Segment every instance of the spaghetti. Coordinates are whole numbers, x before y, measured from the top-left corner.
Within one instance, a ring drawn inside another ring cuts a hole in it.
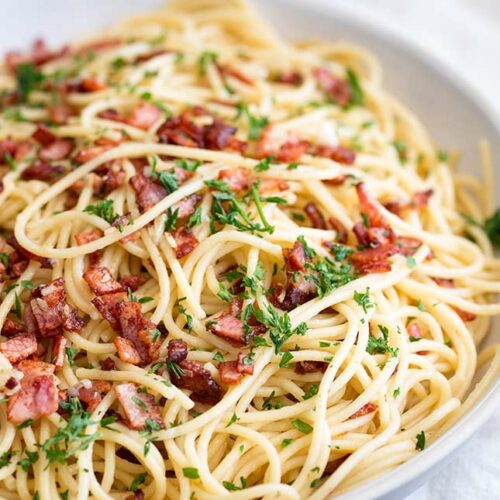
[[[500,348],[495,344],[478,356],[477,348],[488,332],[491,317],[499,313],[500,266],[491,243],[499,240],[492,198],[477,179],[454,171],[457,158],[438,151],[419,120],[384,90],[378,62],[365,51],[351,45],[312,41],[291,45],[281,39],[241,0],[178,0],[161,11],[127,20],[99,37],[54,51],[37,41],[31,53],[8,53],[0,78],[2,93],[0,156],[3,165],[0,222],[2,228],[0,380],[3,396],[0,412],[0,496],[7,499],[100,498],[321,498],[342,493],[412,458],[451,427],[486,391],[498,375]],[[489,189],[493,186],[493,169],[487,144],[480,145]],[[473,389],[479,369],[483,380]]]

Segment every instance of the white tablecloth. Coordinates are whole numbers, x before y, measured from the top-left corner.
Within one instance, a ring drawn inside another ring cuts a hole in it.
[[[500,0],[309,0],[327,7],[332,4],[368,22],[377,24],[404,37],[438,57],[445,65],[449,65],[467,79],[489,102],[496,113],[500,115]],[[411,495],[405,500],[491,500],[500,499],[500,407],[493,418],[469,442],[459,456],[423,487]],[[496,159],[499,166],[500,159]]]

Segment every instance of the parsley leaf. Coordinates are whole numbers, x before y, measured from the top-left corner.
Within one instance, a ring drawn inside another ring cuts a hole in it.
[[[260,117],[252,114],[246,104],[240,103],[238,106],[238,111],[235,119],[241,118],[239,117],[244,116],[247,118],[249,130],[248,135],[249,140],[257,140],[260,138],[264,128],[268,125],[269,121],[267,117]]]
[[[296,429],[305,434],[309,434],[313,431],[313,427],[307,423],[299,419],[293,419],[291,423]]]
[[[422,431],[416,436],[416,449],[420,450],[421,451],[425,449],[426,443],[426,438],[425,433],[426,432]]]
[[[388,337],[389,333],[388,328],[382,325],[377,325],[382,335],[383,336],[377,338],[371,335],[369,336],[367,345],[366,350],[369,354],[380,354],[389,353],[391,357],[397,357],[399,349],[397,348],[390,347],[388,341]]]
[[[45,77],[42,72],[38,70],[34,64],[30,63],[24,63],[18,65],[16,69],[16,74],[17,88],[21,101],[25,102],[28,100],[30,93],[38,87],[45,79]]]

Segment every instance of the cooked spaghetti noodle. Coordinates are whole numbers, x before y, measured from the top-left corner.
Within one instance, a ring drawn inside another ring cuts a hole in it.
[[[500,266],[488,236],[494,232],[493,197],[477,179],[455,172],[456,158],[440,152],[416,117],[384,90],[378,61],[356,46],[323,42],[285,43],[241,0],[177,0],[159,12],[130,19],[94,39],[53,51],[38,41],[30,54],[8,53],[0,79],[2,98],[0,156],[3,164],[0,223],[3,230],[1,304],[0,496],[7,499],[102,498],[322,498],[344,492],[412,458],[451,427],[488,389],[498,376],[500,348],[496,345],[476,354],[494,315],[499,313]],[[487,143],[480,147],[489,190],[493,187],[493,171]],[[474,377],[481,368],[483,378],[477,386]]]

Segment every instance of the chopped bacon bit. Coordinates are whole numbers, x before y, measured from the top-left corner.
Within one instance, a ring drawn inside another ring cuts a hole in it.
[[[124,414],[128,427],[135,430],[142,430],[146,428],[148,420],[156,422],[161,428],[165,428],[161,415],[160,408],[156,403],[152,395],[144,392],[139,392],[139,387],[132,383],[122,383],[114,387],[119,402]],[[136,401],[140,401],[140,404]]]
[[[376,405],[372,403],[368,403],[363,406],[357,411],[349,417],[349,419],[353,419],[358,418],[373,412],[377,410],[377,405]]]
[[[68,53],[69,49],[66,45],[60,49],[55,51],[49,50],[43,39],[38,39],[33,42],[31,53],[25,53],[25,54],[15,51],[6,52],[5,61],[7,67],[11,72],[15,72],[18,66],[22,64],[31,64],[38,66],[62,57]]]
[[[301,140],[299,141],[290,141],[286,142],[280,146],[279,150],[276,156],[277,161],[288,163],[296,161],[305,153],[309,150],[310,144],[308,141]]]
[[[129,289],[133,292],[134,292],[141,286],[146,282],[146,278],[144,276],[140,275],[130,275],[122,277],[119,281],[120,283],[124,289]]]
[[[422,244],[422,242],[416,238],[399,236],[396,242],[398,248],[402,255],[407,256],[411,256],[415,254],[415,253]]]
[[[245,168],[232,168],[230,169],[224,169],[220,171],[219,170],[218,179],[222,180],[227,183],[231,190],[237,193],[249,189],[252,185],[254,181],[254,178],[250,170]]]
[[[279,293],[273,295],[270,299],[275,306],[286,311],[291,311],[299,305],[303,304],[316,296],[317,292],[317,287],[314,281],[307,275],[301,273],[293,277],[289,277],[283,300],[279,302]],[[281,291],[281,289],[276,291]]]
[[[362,213],[364,213],[367,215],[370,227],[378,227],[387,229],[391,229],[384,218],[380,213],[377,207],[367,191],[364,183],[358,183],[356,186],[356,190],[360,203]]]
[[[455,288],[455,284],[453,279],[440,278],[436,277],[432,277],[432,280],[436,282],[439,286],[446,288]]]
[[[347,81],[337,77],[328,70],[324,68],[315,68],[313,71],[313,75],[317,81],[321,90],[327,94],[335,102],[341,106],[347,106],[351,100],[352,96],[350,87]]]
[[[380,273],[391,271],[391,265],[388,259],[399,252],[396,246],[390,244],[386,244],[373,248],[369,248],[355,251],[351,256],[351,262],[361,274]]]
[[[52,122],[58,125],[62,125],[67,123],[70,117],[75,113],[74,109],[70,106],[64,103],[60,102],[60,103],[56,105],[52,105],[48,107],[49,117]]]
[[[118,303],[122,302],[127,300],[127,294],[124,292],[118,292],[118,293],[106,295],[92,299],[92,303],[105,319],[109,322],[113,330],[118,331],[120,330],[120,324],[119,324],[117,307]]]
[[[329,179],[325,179],[321,182],[323,182],[330,185],[337,186],[344,184],[348,177],[347,175],[340,175]]]
[[[222,389],[212,377],[211,373],[207,370],[197,361],[183,360],[178,364],[182,371],[182,375],[169,369],[170,376],[172,383],[178,387],[192,391],[191,398],[192,400],[200,403],[213,405],[220,401],[223,393]]]
[[[392,201],[388,202],[383,204],[383,205],[387,210],[396,215],[401,218],[401,214],[403,209],[404,208],[400,202],[396,201]]]
[[[304,246],[298,241],[296,241],[291,249],[283,249],[283,254],[285,262],[286,267],[288,272],[305,271],[306,257]]]
[[[229,313],[233,316],[240,316],[238,315],[242,312],[243,304],[243,300],[239,297],[235,296],[229,305]],[[242,290],[243,292],[243,287]]]
[[[108,393],[112,389],[112,385],[110,382],[102,380],[96,380],[91,382],[91,386],[87,387],[86,385],[80,384],[77,389],[77,395],[78,399],[82,402],[84,407],[86,411],[92,413],[97,407],[102,400],[102,395]]]
[[[197,239],[191,230],[185,227],[180,227],[175,231],[174,236],[173,234],[176,244],[176,255],[177,259],[180,259],[192,252],[199,243]]]
[[[243,374],[252,375],[254,370],[253,360],[252,362],[243,352],[239,352],[238,354],[237,361],[237,370],[238,372]]]
[[[142,102],[133,110],[130,116],[127,120],[127,123],[132,126],[138,128],[145,130],[148,130],[161,118],[162,114],[160,110],[155,106],[151,104],[146,102]]]
[[[301,73],[297,71],[290,71],[286,72],[275,74],[272,80],[275,82],[290,85],[298,86],[303,83],[303,77]]]
[[[311,222],[313,227],[319,229],[325,229],[327,228],[325,220],[323,216],[317,207],[315,203],[309,201],[304,208],[304,211],[309,218]]]
[[[473,321],[478,317],[473,313],[471,313],[457,307],[452,306],[452,308],[464,322],[468,322]]]
[[[150,178],[141,173],[140,173],[133,176],[129,181],[136,194],[138,204],[142,212],[144,212],[150,209],[162,200],[167,196],[167,192],[164,187],[154,181]]]
[[[320,371],[325,372],[328,366],[328,363],[320,361],[303,361],[295,364],[294,372],[301,374],[307,374],[316,372]]]
[[[109,294],[113,294],[119,292],[124,291],[122,285],[114,279],[108,268],[104,267],[93,267],[84,272],[83,277],[84,279],[95,294],[99,296]]]
[[[85,163],[103,154],[107,151],[111,149],[117,145],[114,144],[108,144],[104,145],[98,145],[87,148],[82,149],[78,151],[74,158],[76,162],[81,163]]]
[[[158,49],[142,54],[138,56],[134,59],[134,64],[138,64],[146,62],[153,58],[154,58],[158,56],[170,53],[173,53],[173,51],[164,49]]]
[[[49,145],[57,139],[57,136],[44,124],[37,124],[37,129],[33,132],[32,137],[43,146]]]
[[[71,91],[83,93],[89,93],[101,91],[106,89],[108,87],[103,83],[93,78],[87,77],[77,81],[69,85],[69,90]]]
[[[43,416],[47,416],[57,411],[58,407],[58,397],[53,374],[54,370],[54,366],[40,361],[24,360],[19,363],[17,368],[23,372],[24,376],[21,380],[21,390],[9,398],[7,413],[9,421],[18,424],[30,419],[37,420]]]
[[[0,141],[0,160],[4,162],[10,157],[17,161],[20,161],[24,159],[32,148],[32,146],[27,142],[10,139],[4,139]]]
[[[243,321],[232,315],[227,313],[222,314],[209,323],[209,328],[214,334],[223,338],[234,345],[244,345],[245,341],[245,333],[243,325]]]
[[[79,47],[75,52],[75,54],[83,55],[90,52],[99,51],[117,47],[123,44],[122,40],[117,39],[113,39],[102,39],[87,43]]]
[[[238,80],[243,83],[251,86],[255,85],[254,81],[246,75],[240,71],[228,65],[224,65],[217,63],[216,64],[217,69],[222,76],[230,76]]]
[[[259,187],[259,194],[265,194],[271,192],[282,191],[287,191],[290,187],[287,181],[283,179],[269,178],[265,178],[261,180]]]
[[[177,215],[178,219],[183,219],[181,218],[187,217],[191,215],[195,212],[196,206],[199,202],[201,200],[201,196],[197,194],[193,194],[180,200],[174,204],[171,208],[172,212],[178,211]]]
[[[416,339],[420,339],[423,337],[419,324],[415,322],[411,322],[406,326],[407,332],[409,337]]]
[[[10,337],[18,334],[25,331],[25,328],[23,324],[9,318],[6,318],[1,331],[1,335],[8,337]]]
[[[137,489],[135,492],[130,495],[127,496],[125,500],[144,500],[145,498],[144,493],[141,489]]]
[[[113,371],[117,369],[115,361],[110,357],[108,357],[99,362],[102,370],[109,371]]]
[[[124,362],[136,365],[140,364],[142,360],[140,355],[135,347],[133,342],[123,337],[117,336],[113,341],[118,353],[119,358]]]
[[[431,198],[434,192],[432,188],[422,192],[418,192],[414,193],[413,200],[413,204],[415,208],[420,209],[425,208],[428,204],[429,199]]]
[[[329,225],[337,232],[336,239],[339,243],[343,244],[347,243],[348,239],[348,232],[347,230],[340,220],[334,217],[330,217],[328,221]]]
[[[34,334],[29,333],[13,337],[0,344],[0,350],[11,363],[15,364],[24,359],[25,359],[33,354],[37,351],[37,342]]]
[[[54,181],[64,173],[65,169],[63,166],[57,165],[52,165],[48,163],[42,162],[36,162],[31,165],[22,171],[21,175],[21,179],[27,181],[33,180],[37,180],[50,183]]]
[[[56,161],[64,159],[68,157],[71,152],[73,148],[73,142],[69,139],[57,139],[49,144],[41,148],[38,155],[41,161]]]
[[[338,146],[318,145],[315,149],[315,153],[316,155],[328,158],[336,162],[341,164],[350,165],[354,164],[356,157],[355,151],[347,147],[342,146]]]
[[[76,234],[75,236],[75,240],[78,246],[83,245],[99,239],[103,236],[103,232],[99,229],[94,229],[89,231]]]
[[[168,360],[175,363],[179,363],[187,358],[188,352],[187,343],[181,339],[173,339],[169,341],[167,349],[168,349],[168,355],[167,353]]]
[[[67,339],[63,335],[59,335],[54,338],[52,348],[52,362],[54,365],[56,371],[60,369],[64,366],[65,354],[65,350],[67,343]]]
[[[209,125],[205,125],[203,128],[204,147],[212,150],[224,150],[226,149],[236,151],[242,153],[246,147],[246,143],[235,138],[234,135],[236,133],[237,129],[224,123],[220,118],[214,118],[213,123]]]
[[[229,385],[239,384],[243,378],[243,374],[237,370],[238,362],[236,361],[224,361],[219,364],[219,372],[222,383]]]

